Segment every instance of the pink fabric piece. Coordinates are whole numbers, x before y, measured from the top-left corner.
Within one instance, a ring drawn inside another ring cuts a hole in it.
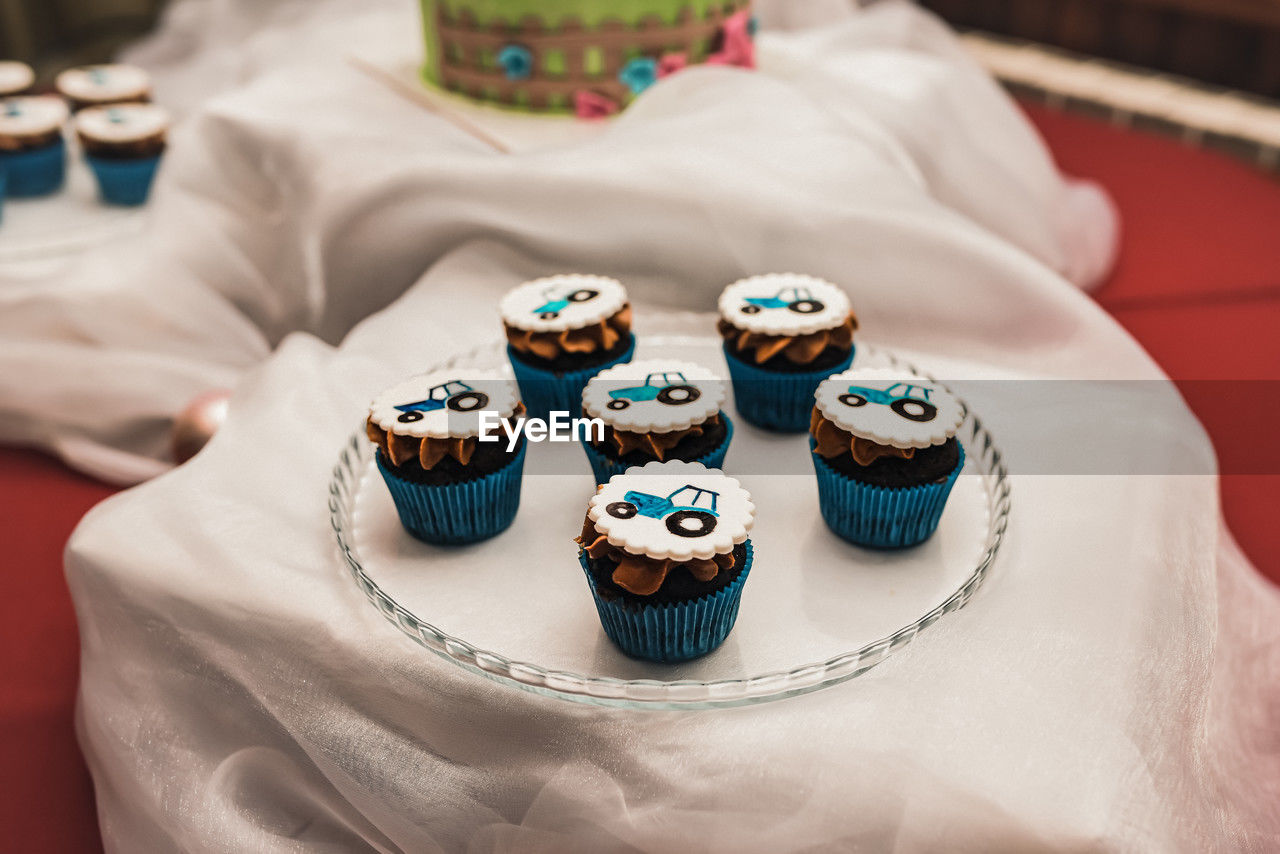
[[[723,43],[721,49],[707,58],[707,64],[716,65],[729,65],[747,68],[755,68],[755,57],[754,42],[750,33],[750,11],[743,10],[727,18],[721,28]]]
[[[658,76],[660,79],[675,73],[687,67],[688,63],[687,53],[682,52],[672,52],[664,55],[659,59],[658,68]]]
[[[575,110],[577,117],[585,119],[597,119],[604,118],[618,112],[619,106],[612,100],[598,93],[588,90],[579,90],[574,94]]]

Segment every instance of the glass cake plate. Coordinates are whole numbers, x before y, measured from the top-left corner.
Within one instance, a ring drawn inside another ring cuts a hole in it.
[[[343,449],[333,471],[329,505],[336,544],[356,584],[386,619],[422,646],[460,667],[518,688],[583,703],[661,709],[734,706],[777,700],[827,687],[864,674],[948,614],[962,607],[986,578],[1006,531],[1011,504],[1007,471],[992,437],[971,410],[959,430],[968,457],[934,537],[920,547],[894,552],[863,550],[831,535],[821,519],[806,435],[781,435],[755,429],[738,418],[724,468],[750,491],[758,509],[752,540],[757,554],[743,593],[738,621],[724,645],[703,659],[672,665],[646,663],[623,656],[603,634],[574,543],[595,485],[585,455],[577,445],[530,444],[519,513],[512,527],[491,541],[464,547],[434,547],[415,540],[402,529],[390,496],[374,466],[371,445],[359,429]],[[674,316],[658,326],[670,334],[639,335],[636,358],[663,356],[696,361],[727,375],[719,338],[696,330],[714,329],[713,322],[700,315],[695,323]],[[505,367],[505,350],[497,341],[436,367]],[[855,364],[910,367],[887,352],[859,343]],[[671,334],[683,326],[694,334]]]

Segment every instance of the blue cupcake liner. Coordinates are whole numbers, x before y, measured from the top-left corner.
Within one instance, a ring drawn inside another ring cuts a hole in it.
[[[7,197],[12,198],[38,197],[55,193],[63,186],[65,175],[66,149],[64,141],[60,137],[56,142],[40,148],[8,153],[0,152],[0,170],[8,173]]]
[[[607,368],[630,361],[635,351],[635,338],[633,334],[626,350],[616,358],[585,369],[559,374],[528,365],[520,360],[513,349],[508,344],[507,352],[529,417],[547,418],[551,411],[568,412],[572,418],[579,416],[582,410],[582,393],[588,381],[598,373]]]
[[[812,454],[817,479],[821,514],[829,528],[838,536],[860,546],[891,549],[913,546],[926,541],[936,530],[947,500],[965,462],[964,447],[959,445],[959,462],[944,481],[909,487],[890,488],[863,483],[843,475],[816,453]]]
[[[628,656],[649,661],[666,663],[685,661],[708,654],[721,645],[733,627],[738,613],[742,589],[753,562],[753,546],[749,539],[745,543],[745,561],[738,576],[725,588],[692,601],[649,605],[602,597],[591,574],[585,550],[580,551],[580,562],[585,572],[605,634]]]
[[[7,169],[0,163],[0,224],[3,223],[4,200],[6,195],[7,181]]]
[[[97,178],[101,199],[106,203],[125,206],[136,206],[144,204],[148,199],[153,180],[160,162],[160,156],[140,159],[117,159],[96,157],[86,155],[85,159]]]
[[[583,442],[582,445],[590,462],[597,484],[602,485],[615,475],[623,473],[628,468],[635,464],[620,462],[611,459],[603,454],[588,442]],[[720,416],[726,426],[726,434],[720,445],[695,460],[710,468],[721,469],[733,434],[733,424],[727,413],[721,411]]]
[[[474,480],[444,485],[423,484],[404,478],[386,464],[380,450],[375,455],[378,468],[393,498],[403,526],[412,535],[425,542],[438,545],[459,545],[478,542],[495,536],[511,525],[518,509],[527,443],[522,443],[516,457],[503,468]]]
[[[761,428],[781,432],[803,432],[808,430],[817,387],[826,378],[847,369],[853,361],[855,348],[851,348],[848,357],[835,366],[817,371],[794,373],[765,370],[734,357],[726,345],[724,352],[733,386],[736,409],[747,421]]]

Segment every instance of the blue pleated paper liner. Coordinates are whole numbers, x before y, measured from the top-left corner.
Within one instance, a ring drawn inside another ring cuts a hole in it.
[[[919,544],[929,538],[937,528],[948,497],[965,463],[964,447],[959,445],[959,462],[944,481],[911,487],[889,488],[859,482],[838,472],[816,453],[812,453],[817,479],[821,513],[829,528],[840,537],[858,545],[876,548],[903,548]]]
[[[635,338],[632,334],[629,345],[623,354],[612,360],[585,369],[559,374],[528,365],[519,359],[512,348],[508,345],[507,352],[529,417],[548,418],[551,411],[568,412],[571,417],[578,417],[582,411],[582,393],[588,381],[603,369],[631,361],[635,348]]]
[[[146,203],[160,160],[160,156],[138,159],[117,159],[86,156],[86,161],[97,178],[101,199],[107,203],[126,206],[136,206]]]
[[[485,540],[503,532],[513,521],[519,506],[522,476],[527,444],[523,441],[514,459],[502,469],[471,481],[442,485],[418,483],[400,476],[387,466],[380,450],[375,455],[378,468],[391,493],[402,523],[408,532],[420,540],[437,545],[461,545]]]
[[[64,141],[60,137],[55,143],[40,148],[14,152],[0,152],[0,171],[7,172],[7,196],[11,198],[35,197],[48,195],[57,192],[64,183],[66,154]]]
[[[586,441],[581,443],[590,462],[597,484],[601,485],[607,482],[613,475],[621,474],[635,463],[626,463],[613,460],[603,454]],[[710,468],[721,469],[733,434],[733,424],[728,415],[722,411],[720,416],[726,427],[726,433],[720,445],[695,460]]]
[[[3,216],[4,202],[7,186],[7,171],[3,164],[0,164],[0,223],[3,223]]]
[[[742,589],[753,561],[753,547],[748,539],[745,544],[745,561],[738,576],[725,588],[689,602],[644,605],[618,599],[609,600],[602,597],[590,572],[585,550],[580,552],[580,562],[587,577],[605,634],[625,653],[633,658],[666,663],[684,661],[706,655],[721,645],[733,627],[738,613]]]
[[[835,366],[817,371],[794,373],[765,370],[738,359],[725,347],[724,353],[732,380],[736,409],[747,421],[759,427],[780,432],[807,432],[817,386],[829,376],[846,370],[852,363],[855,351],[852,347],[848,358]]]

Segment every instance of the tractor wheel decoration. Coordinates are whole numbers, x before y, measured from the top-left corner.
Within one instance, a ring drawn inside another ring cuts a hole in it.
[[[667,405],[683,405],[697,400],[701,393],[696,387],[689,385],[672,385],[664,388],[656,394],[656,399],[660,402]]]
[[[745,314],[756,314],[761,311],[761,307],[753,304],[749,304],[741,307],[741,312]]]
[[[406,411],[399,415],[397,420],[402,423],[411,423],[419,421],[424,418],[424,414],[420,411]]]
[[[788,304],[789,310],[802,314],[808,314],[822,311],[824,307],[824,303],[818,300],[810,299],[802,299]]]
[[[467,391],[449,398],[446,405],[451,410],[459,412],[469,412],[483,408],[489,401],[488,395],[475,391]]]
[[[619,519],[629,519],[635,517],[638,511],[637,507],[632,503],[625,501],[619,501],[608,504],[605,509],[609,515]]]
[[[843,404],[852,407],[860,407],[866,405],[867,399],[861,395],[851,393],[847,393],[839,396],[838,400]]]
[[[613,410],[620,410],[628,408],[630,402],[624,399],[613,399],[607,404],[607,408]]]
[[[571,302],[585,302],[596,298],[600,293],[596,290],[590,289],[578,289],[569,294],[566,298]]]
[[[900,416],[909,420],[919,422],[927,422],[933,420],[937,414],[937,407],[930,403],[913,398],[899,398],[890,404],[891,409]]]
[[[673,534],[683,537],[700,537],[710,533],[716,528],[716,517],[710,513],[699,510],[680,510],[668,515],[665,520],[666,527]]]

